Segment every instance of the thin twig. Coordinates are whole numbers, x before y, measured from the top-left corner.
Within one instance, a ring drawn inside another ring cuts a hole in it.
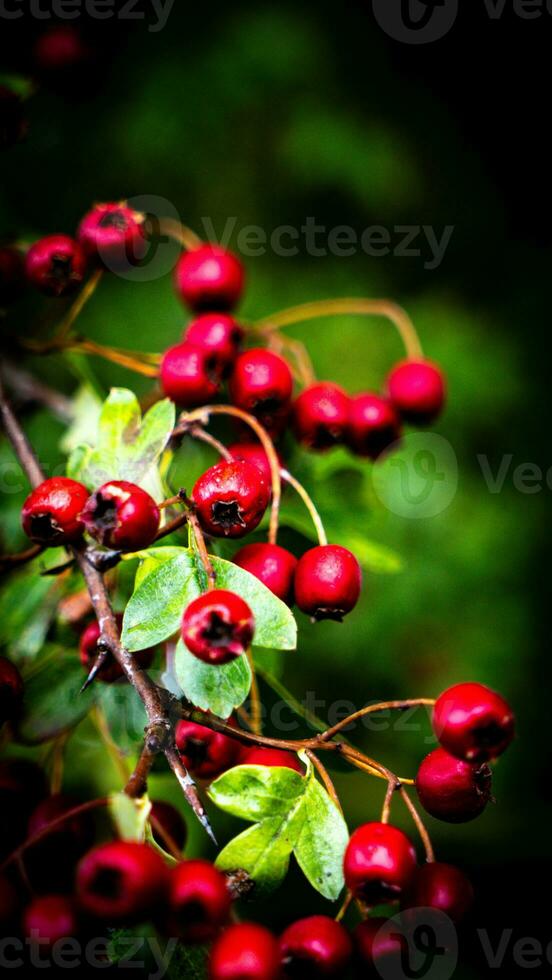
[[[413,803],[405,789],[401,786],[399,789],[400,794],[412,817],[424,846],[426,855],[426,860],[431,863],[435,861],[435,855],[430,838],[424,823],[417,809]]]
[[[323,546],[327,545],[328,541],[325,529],[317,509],[311,497],[301,483],[286,469],[281,469],[281,476],[284,481],[290,484],[300,497],[304,503],[310,515],[317,534],[319,544]]]
[[[336,790],[332,780],[327,770],[323,764],[314,753],[311,749],[307,749],[306,754],[318,772],[330,797],[341,814],[343,815],[343,810]]]
[[[423,706],[433,706],[435,703],[435,699],[425,698],[417,698],[415,699],[409,699],[381,702],[366,706],[350,715],[333,726],[323,733],[320,737],[321,740],[326,741],[332,738],[337,734],[352,724],[357,720],[370,714],[388,710],[405,710],[412,707]]]

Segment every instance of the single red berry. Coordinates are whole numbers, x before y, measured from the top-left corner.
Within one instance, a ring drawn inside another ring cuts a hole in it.
[[[91,813],[85,812],[59,823],[35,844],[27,848],[25,855],[25,868],[35,890],[50,891],[54,881],[58,892],[72,891],[75,864],[82,855],[91,845],[94,838],[95,828],[94,818]],[[61,794],[55,794],[40,802],[30,816],[27,827],[27,838],[30,839],[43,832],[51,824],[58,820],[80,803],[77,799]]]
[[[261,471],[267,483],[270,487],[272,483],[272,475],[269,461],[263,446],[259,443],[245,441],[236,443],[228,447],[228,451],[233,459],[248,462],[257,466]],[[281,468],[283,466],[283,462],[279,454],[277,454]]]
[[[280,969],[280,953],[278,941],[268,929],[255,923],[242,923],[230,926],[213,944],[209,961],[209,980],[278,980]]]
[[[289,604],[293,603],[293,586],[295,570],[297,566],[297,560],[294,555],[285,549],[275,544],[259,542],[243,546],[233,557],[234,563],[256,577],[279,598]]]
[[[86,627],[81,636],[79,646],[81,664],[89,674],[95,662],[99,651],[98,642],[100,638],[100,628],[97,621],[93,621]],[[124,676],[124,672],[112,654],[108,653],[104,662],[97,675],[98,680],[107,683],[112,683]],[[143,669],[149,669],[155,656],[155,648],[150,648],[136,652],[134,656],[139,666]],[[115,618],[120,631],[122,627],[123,616],[118,613]]]
[[[165,901],[168,887],[168,868],[160,854],[147,845],[133,841],[118,840],[100,845],[89,852],[80,862],[77,869],[76,888],[78,901],[86,913],[111,925],[130,925],[145,921],[157,911],[159,905]]]
[[[207,861],[198,859],[185,861],[175,866],[171,872],[168,897],[168,916],[165,928],[169,935],[178,937],[186,943],[207,943],[214,939],[228,920],[231,906],[231,899],[224,875]]]
[[[96,204],[83,218],[78,229],[78,238],[88,255],[112,270],[127,264],[134,264],[144,256],[146,247],[144,229],[145,215],[134,211],[124,203]]]
[[[389,929],[389,919],[374,917],[363,920],[357,925],[353,933],[353,940],[358,967],[358,976],[388,977],[392,976],[401,977],[404,972],[405,939],[397,929]]]
[[[280,767],[292,769],[302,776],[304,771],[302,766],[297,756],[292,752],[284,750],[258,747],[248,750],[243,753],[240,759],[240,764],[245,765],[260,765],[270,767]]]
[[[25,263],[23,255],[17,248],[10,246],[2,246],[0,249],[0,306],[4,306],[12,303],[18,299],[23,293],[25,285]]]
[[[181,632],[183,641],[190,652],[204,662],[216,665],[228,663],[239,655],[244,654],[251,644],[255,627],[254,618],[250,608],[240,596],[227,590],[215,589],[203,594],[189,604],[183,615]]]
[[[451,755],[441,747],[430,753],[422,762],[416,777],[416,787],[420,801],[425,810],[436,818],[452,823],[466,822],[475,818],[482,813],[491,797],[492,774],[486,763],[471,763]]]
[[[21,141],[25,137],[28,127],[22,102],[18,95],[3,85],[0,85],[0,150],[6,149]]]
[[[434,420],[442,411],[446,397],[446,386],[443,374],[438,366],[428,361],[405,360],[396,365],[388,376],[387,383],[387,390],[390,400],[403,419],[414,424],[427,424]]]
[[[356,896],[370,905],[374,905],[400,898],[402,892],[409,887],[416,868],[416,854],[413,846],[408,837],[399,829],[381,822],[371,822],[361,826],[352,834],[345,853],[344,862],[344,873],[347,886]]]
[[[78,289],[85,277],[87,265],[87,258],[83,248],[75,239],[63,234],[53,234],[39,240],[32,245],[26,255],[25,266],[27,280],[34,286],[46,295],[58,297],[70,294]]]
[[[238,303],[243,291],[245,279],[244,269],[239,259],[232,253],[217,245],[203,244],[197,248],[182,254],[175,268],[175,283],[178,296],[192,309],[198,311],[227,311],[233,309]]]
[[[80,67],[90,59],[91,53],[78,30],[71,25],[57,25],[43,33],[38,39],[33,49],[34,62],[39,72],[46,74],[66,72]]]
[[[458,757],[474,762],[480,762],[494,759],[503,753],[512,741],[515,729],[515,717],[508,703],[498,694],[486,686],[476,683],[462,683],[448,689],[438,698],[433,711],[433,729],[439,741],[447,751]]]
[[[129,552],[134,552],[146,548],[153,542],[159,529],[160,511],[152,497],[144,490],[135,484],[125,481],[111,481],[106,483],[92,494],[82,512],[81,518],[88,532],[103,545],[112,549]]]
[[[0,727],[5,721],[13,719],[17,715],[20,708],[23,695],[24,685],[18,668],[10,661],[4,657],[0,657]]]
[[[252,531],[258,526],[268,505],[270,497],[270,488],[258,467],[251,463],[239,461],[223,461],[209,468],[197,481],[192,492],[192,498],[196,506],[198,518],[204,531],[214,536],[221,537],[239,538]]]
[[[164,835],[166,835],[175,846],[178,851],[183,851],[187,838],[187,826],[179,811],[171,804],[164,801],[152,801],[150,817],[152,821],[152,835],[156,843],[166,851],[168,845]]]
[[[313,384],[303,390],[294,402],[293,409],[293,425],[294,433],[298,441],[313,450],[326,450],[344,441],[349,415],[349,396],[339,385],[329,382]]]
[[[84,530],[81,514],[89,497],[89,492],[84,485],[66,477],[54,477],[46,480],[33,490],[24,503],[22,510],[22,526],[27,536],[37,543],[50,546],[72,543],[78,541]]]
[[[417,869],[411,886],[404,898],[404,907],[411,908],[433,908],[445,913],[456,925],[463,920],[473,904],[474,892],[470,881],[462,871],[454,866],[438,862],[431,862],[423,865]]]
[[[217,356],[206,348],[193,345],[186,341],[168,349],[163,356],[160,371],[160,382],[164,395],[182,407],[191,408],[210,402],[215,398],[219,391],[221,380],[221,372]]]
[[[205,779],[213,779],[236,764],[240,751],[240,744],[222,733],[216,732],[204,726],[191,722],[182,720],[177,723],[175,733],[176,745],[181,755],[184,766],[194,776]]]
[[[26,908],[23,919],[23,927],[25,936],[38,945],[51,947],[60,940],[77,937],[80,933],[77,909],[73,899],[63,895],[50,894],[35,898]]]
[[[368,457],[374,460],[399,439],[401,431],[400,417],[390,401],[377,395],[369,393],[363,393],[351,398],[349,417],[347,440],[351,449],[359,455]]]
[[[352,553],[343,547],[335,545],[320,545],[306,552],[299,560],[295,574],[295,600],[301,610],[317,620],[330,619],[341,621],[344,615],[354,608],[360,596],[362,575],[358,561]]]
[[[232,366],[238,353],[241,342],[244,336],[244,330],[230,315],[222,313],[207,313],[200,316],[189,324],[184,335],[185,342],[204,349],[215,359],[218,370],[221,375],[226,375]]]
[[[335,978],[339,980],[344,976],[352,953],[352,943],[345,928],[329,916],[315,915],[295,922],[284,931],[280,939],[280,945],[282,964],[285,976],[291,978],[315,980],[326,978]]]
[[[234,405],[254,415],[268,431],[275,435],[280,434],[287,422],[291,406],[291,399],[293,388],[293,378],[288,364],[280,355],[262,348],[255,348],[242,353],[236,360],[229,387],[231,399]]]

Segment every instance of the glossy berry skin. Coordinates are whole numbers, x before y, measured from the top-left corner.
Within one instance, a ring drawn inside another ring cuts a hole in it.
[[[362,584],[362,574],[358,561],[350,551],[338,545],[320,545],[306,552],[299,560],[295,574],[295,600],[301,610],[316,620],[329,619],[339,621],[354,608],[359,598]]]
[[[5,657],[0,657],[0,726],[6,721],[14,718],[18,713],[20,708],[23,695],[24,685],[19,671],[15,665]]]
[[[375,460],[387,449],[400,438],[401,430],[401,424],[399,415],[390,401],[377,395],[369,393],[362,393],[351,399],[350,406],[347,439],[350,448],[358,455]]]
[[[197,481],[192,492],[192,498],[195,504],[198,518],[204,531],[214,536],[220,537],[239,538],[254,530],[260,522],[268,505],[270,497],[270,488],[258,467],[251,463],[239,461],[227,461],[213,465]]]
[[[9,246],[0,247],[0,306],[9,305],[18,299],[24,291],[25,283],[25,263],[22,253],[16,248]]]
[[[135,263],[145,254],[144,215],[134,211],[123,203],[103,203],[95,205],[83,218],[78,228],[78,238],[87,255],[111,270],[116,270],[122,266]]]
[[[482,813],[491,797],[492,773],[485,763],[470,763],[451,755],[441,747],[432,752],[423,760],[416,777],[416,787],[421,804],[428,813],[437,818],[450,823],[460,823],[470,821]]]
[[[86,627],[81,636],[79,646],[80,661],[87,673],[91,670],[99,653],[98,644],[100,637],[100,628],[97,621],[93,621]],[[97,679],[105,683],[112,683],[124,676],[124,672],[111,653],[107,657],[97,675]],[[151,648],[136,652],[134,656],[139,666],[143,669],[150,669],[155,653],[155,649]],[[122,627],[123,616],[118,613],[115,618],[120,631]]]
[[[120,551],[133,552],[146,548],[153,542],[159,529],[160,513],[158,506],[150,495],[140,487],[127,481],[112,481],[105,484],[92,494],[83,510],[81,518],[89,534],[105,547]]]
[[[241,353],[235,363],[229,386],[231,400],[233,404],[256,417],[271,434],[279,435],[286,424],[289,416],[293,386],[293,378],[287,362],[279,355],[271,351],[260,348],[255,348]]]
[[[226,375],[231,368],[238,353],[244,334],[243,328],[236,321],[233,317],[223,313],[207,313],[200,316],[189,324],[184,335],[185,342],[206,350],[215,360],[218,369],[221,375]]]
[[[24,113],[23,104],[18,95],[3,85],[0,85],[0,151],[8,148],[19,142],[25,137],[27,130],[27,123]]]
[[[344,441],[349,419],[349,396],[341,387],[330,382],[312,384],[304,389],[294,402],[292,417],[293,430],[297,440],[310,449],[324,451]]]
[[[178,937],[186,943],[207,943],[214,939],[228,920],[230,912],[231,898],[224,875],[207,861],[198,859],[183,862],[175,866],[171,872],[168,896],[168,913],[165,929],[169,935]]]
[[[63,895],[51,894],[36,898],[26,908],[23,919],[23,930],[26,937],[41,947],[51,947],[60,940],[77,937],[80,933],[77,909],[73,899]]]
[[[269,930],[255,923],[242,923],[229,927],[215,942],[212,948],[208,968],[209,980],[278,980],[280,971],[280,951],[278,942]]]
[[[216,665],[222,665],[245,653],[251,644],[255,627],[254,618],[250,608],[240,596],[227,590],[214,589],[203,594],[189,604],[183,615],[181,632],[183,641],[190,652],[204,662]]]
[[[160,371],[160,382],[164,395],[184,408],[191,408],[208,403],[214,399],[220,390],[221,372],[218,356],[206,348],[194,345],[186,341],[168,349],[162,359]]]
[[[306,977],[314,979],[333,978],[340,980],[344,975],[352,953],[352,943],[345,928],[329,916],[315,915],[295,922],[284,931],[280,938],[280,946],[284,976],[301,980]]]
[[[187,826],[179,811],[172,805],[163,801],[152,801],[152,806],[150,815],[156,823],[158,823],[165,834],[169,837],[179,851],[183,851],[187,838]],[[165,850],[167,850],[167,843],[161,833],[152,823],[152,835],[156,843]]]
[[[188,721],[179,721],[176,726],[175,737],[177,747],[181,755],[184,766],[195,777],[205,779],[213,779],[236,764],[240,753],[240,744],[222,733],[212,731],[204,726]]]
[[[374,905],[400,898],[402,892],[409,887],[416,869],[416,854],[413,846],[408,837],[400,830],[390,825],[379,822],[371,822],[361,826],[352,835],[346,850],[344,860],[344,872],[346,884],[356,897],[370,905]]]
[[[248,462],[257,466],[261,471],[268,485],[271,486],[272,480],[271,470],[269,461],[263,446],[258,442],[236,442],[228,447],[228,451],[233,459]],[[279,463],[282,468],[283,465],[282,460],[278,454]]]
[[[87,266],[87,258],[83,248],[75,239],[63,234],[54,234],[38,240],[28,250],[25,262],[25,269],[27,280],[40,291],[49,296],[59,297],[71,294],[79,288],[85,277]]]
[[[459,924],[465,917],[473,904],[474,892],[470,881],[462,871],[454,866],[439,862],[431,862],[418,867],[410,889],[405,897],[403,907],[412,908],[433,908],[446,914],[455,924]]]
[[[89,915],[110,925],[126,925],[137,924],[150,918],[166,898],[169,880],[168,868],[161,856],[148,845],[132,841],[118,840],[100,845],[89,852],[78,864],[76,880],[76,894],[82,909]]]
[[[40,544],[51,546],[75,543],[80,539],[84,530],[81,514],[89,498],[89,492],[84,485],[65,477],[54,477],[43,481],[27,498],[22,509],[22,526],[28,537]]]
[[[280,599],[290,605],[293,601],[293,586],[295,570],[297,566],[297,559],[290,552],[276,544],[259,542],[243,546],[233,557],[234,563],[255,576]]]
[[[444,406],[446,398],[446,389],[444,376],[438,366],[430,361],[416,360],[406,360],[396,365],[388,376],[387,383],[387,391],[389,398],[397,411],[404,420],[413,424],[422,425],[428,424],[439,416]]]
[[[284,750],[258,747],[260,748],[253,748],[242,753],[240,760],[240,764],[245,765],[260,765],[270,767],[280,767],[292,769],[302,776],[303,774],[303,769],[299,759],[294,753]]]
[[[474,762],[480,762],[495,759],[504,752],[514,738],[515,724],[514,715],[509,705],[500,695],[483,685],[476,683],[462,683],[454,686],[443,692],[437,700],[433,713],[433,729],[442,746],[449,752],[458,757]]]
[[[183,302],[196,311],[230,311],[236,306],[242,295],[245,279],[244,269],[239,259],[232,253],[217,245],[205,244],[197,248],[182,254],[175,269],[175,284],[177,292]]]

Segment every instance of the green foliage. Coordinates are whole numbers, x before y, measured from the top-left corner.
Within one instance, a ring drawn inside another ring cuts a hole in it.
[[[109,801],[109,811],[119,838],[132,841],[144,841],[146,834],[146,828],[151,808],[151,804],[147,796],[136,799],[130,797],[124,792],[110,794]]]
[[[70,729],[86,716],[95,699],[97,692],[90,688],[81,694],[80,690],[84,680],[82,667],[76,653],[65,653],[60,647],[52,647],[44,650],[41,659],[31,674],[25,677],[25,688],[23,714],[18,728],[19,734],[23,741],[34,743],[47,741]]]
[[[226,665],[211,665],[203,662],[189,652],[181,640],[176,647],[175,664],[176,678],[186,698],[197,707],[210,711],[222,718],[228,718],[235,707],[240,706],[248,696],[251,687],[252,677],[250,666],[246,656],[241,656]]]
[[[0,591],[0,607],[2,611],[0,618],[0,645],[7,647],[11,658],[15,661],[36,657],[42,649],[48,630],[55,616],[59,593],[59,585],[50,578],[39,576],[40,562],[44,560],[39,558],[5,580]],[[54,566],[57,556],[64,560],[65,552],[56,548],[48,557]]]

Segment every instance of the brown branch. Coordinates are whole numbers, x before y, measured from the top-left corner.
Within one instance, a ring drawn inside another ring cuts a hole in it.
[[[28,439],[19,424],[6,397],[2,380],[0,378],[0,415],[5,431],[24,470],[32,487],[35,488],[43,482],[44,476]]]
[[[44,549],[42,545],[37,545],[32,546],[24,551],[16,554],[12,554],[0,555],[0,574],[21,566],[31,561],[42,553]]]

